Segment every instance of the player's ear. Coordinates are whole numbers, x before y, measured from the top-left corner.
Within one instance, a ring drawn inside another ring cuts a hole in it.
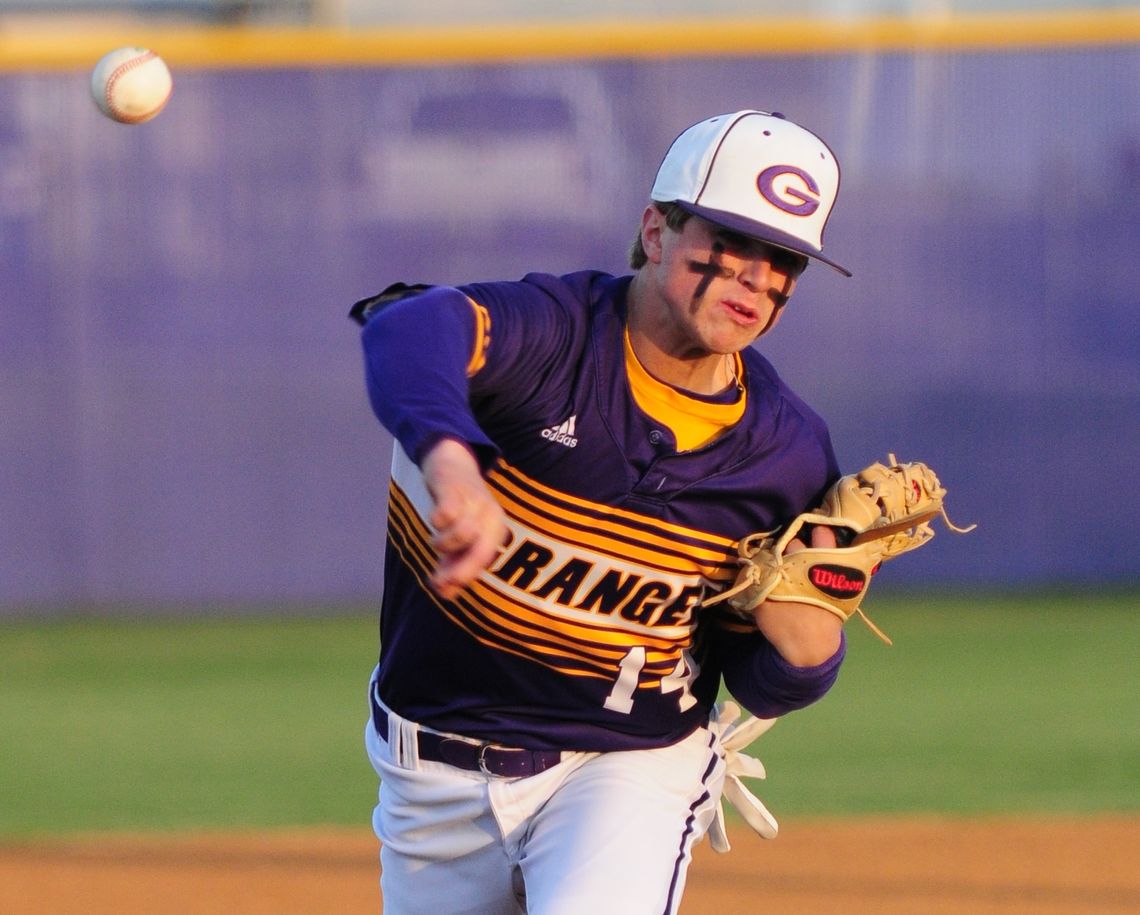
[[[653,204],[647,206],[642,215],[641,228],[641,244],[647,258],[650,262],[659,263],[662,256],[662,237],[666,227],[666,216]]]

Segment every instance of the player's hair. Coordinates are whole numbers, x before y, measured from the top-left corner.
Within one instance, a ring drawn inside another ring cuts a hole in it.
[[[653,206],[665,217],[666,226],[675,231],[680,231],[683,226],[692,214],[683,209],[675,203],[667,202],[653,202]],[[642,243],[641,231],[639,227],[635,238],[629,249],[628,255],[630,266],[635,270],[639,269],[646,264],[648,259]]]

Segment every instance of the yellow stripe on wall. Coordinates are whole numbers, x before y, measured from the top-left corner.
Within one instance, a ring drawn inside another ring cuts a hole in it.
[[[98,30],[89,25],[69,30],[65,20],[45,26],[0,27],[0,70],[61,70],[90,67],[105,51],[125,44],[153,48],[175,67],[238,69],[307,66],[350,67],[398,66],[417,67],[493,62],[566,59],[716,57],[928,50],[1018,49],[1131,44],[1140,43],[1140,7],[1132,9],[849,19],[821,18],[745,18],[577,21],[456,27],[374,29],[189,27]]]

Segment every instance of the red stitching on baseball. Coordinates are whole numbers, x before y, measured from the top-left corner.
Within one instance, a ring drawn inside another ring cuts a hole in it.
[[[169,91],[153,111],[143,113],[139,115],[129,115],[113,103],[112,97],[113,89],[116,83],[121,76],[157,57],[153,51],[148,51],[142,55],[129,59],[114,69],[107,80],[105,91],[105,99],[108,110],[117,120],[126,123],[138,123],[158,113],[166,103],[170,95]]]

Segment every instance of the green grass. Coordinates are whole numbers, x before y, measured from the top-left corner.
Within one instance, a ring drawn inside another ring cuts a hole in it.
[[[1140,810],[1140,693],[1137,675],[1140,639],[1135,593],[1091,597],[1037,595],[1021,599],[990,597],[868,599],[865,609],[894,640],[893,648],[882,644],[856,620],[849,624],[849,655],[835,688],[819,705],[787,717],[752,748],[769,769],[760,794],[783,812],[801,814],[900,812],[967,814],[1014,812],[1083,813]]]
[[[8,623],[0,626],[0,837],[99,830],[217,828],[328,824],[367,826],[375,789],[375,778],[363,754],[364,683],[376,653],[376,623],[369,615],[344,615],[325,619],[72,620],[53,623]],[[870,598],[866,609],[896,643],[882,646],[857,620],[849,625],[850,655],[834,691],[819,705],[781,720],[754,748],[770,772],[757,791],[779,817],[877,812],[958,814],[1136,812],[1140,798],[1140,711],[1136,673],[1140,644],[1135,593],[1092,597]]]
[[[366,680],[376,652],[376,621],[362,617],[315,620],[78,621],[55,624],[8,625],[0,628],[0,734],[4,734],[0,763],[0,835],[114,829],[172,829],[366,822],[375,797],[375,777],[363,754],[361,737],[366,714]]]

